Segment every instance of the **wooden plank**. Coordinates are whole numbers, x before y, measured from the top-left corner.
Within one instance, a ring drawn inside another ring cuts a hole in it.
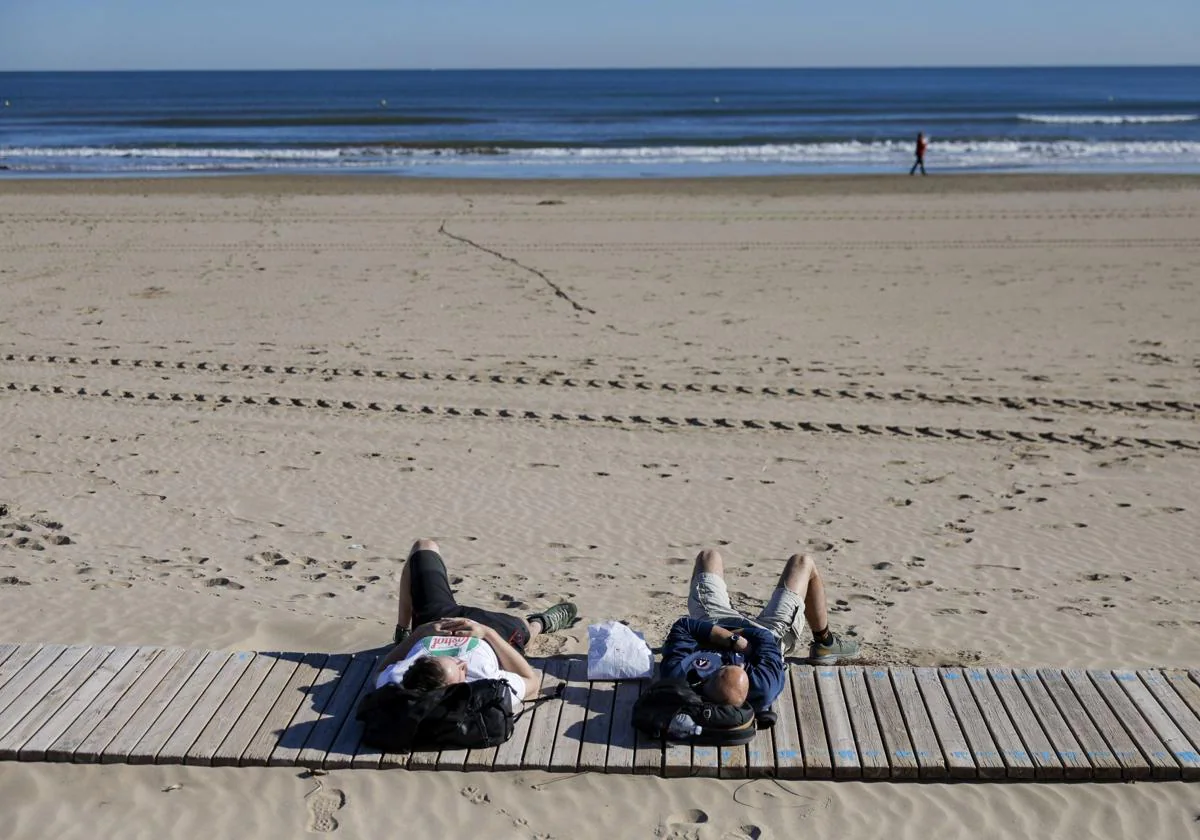
[[[554,750],[554,736],[558,731],[558,717],[563,711],[563,696],[557,693],[565,683],[571,668],[571,660],[558,657],[546,660],[545,676],[541,678],[541,696],[551,695],[550,699],[537,703],[533,710],[533,720],[529,722],[529,734],[520,767],[546,770],[550,765],[550,758]],[[500,757],[499,751],[496,758],[498,770]]]
[[[978,770],[966,739],[946,692],[937,669],[928,667],[917,667],[910,672],[918,688],[948,765],[948,770],[950,778],[976,778]],[[899,686],[904,673],[896,668],[892,673]],[[901,691],[899,698],[903,704],[907,702],[906,694]],[[907,715],[909,708],[904,706]]]
[[[239,760],[239,766],[266,766],[281,740],[288,736],[290,724],[311,692],[314,682],[319,676],[328,656],[323,653],[306,653],[275,703],[267,714]]]
[[[440,753],[436,767],[437,770],[443,771],[461,772],[464,768],[466,759],[469,753],[469,749],[458,749],[456,750],[444,750]]]
[[[405,766],[410,770],[431,770],[436,769],[440,753],[439,751],[415,751],[409,754],[407,764],[398,766]]]
[[[923,779],[943,779],[949,775],[949,764],[916,681],[912,668],[889,668],[886,672],[909,734],[918,766],[919,777]],[[876,676],[877,669],[870,672],[869,686],[883,683],[883,676]],[[973,761],[968,765],[973,771]]]
[[[498,747],[492,767],[497,770],[511,770],[520,769],[522,760],[537,713],[545,706],[554,704],[555,726],[558,712],[561,711],[561,700],[548,700],[536,705],[527,702],[515,725],[513,737]],[[535,660],[530,660],[532,665],[541,671],[540,689],[536,697],[541,698],[551,692],[555,692],[564,680],[557,672],[551,673],[552,669],[557,669],[557,660],[542,658]],[[548,711],[539,725],[539,733],[546,729],[546,719],[551,715]]]
[[[209,763],[213,766],[237,766],[242,755],[249,746],[263,721],[297,671],[302,659],[301,654],[281,653],[259,653],[257,658],[275,662],[269,672],[258,686],[249,702],[228,733],[211,756]]]
[[[183,763],[191,765],[211,765],[215,754],[222,743],[232,731],[255,693],[279,660],[269,654],[255,654],[238,676],[237,681],[225,698],[213,712],[192,744],[183,755]]]
[[[55,644],[41,647],[19,669],[12,673],[3,688],[0,688],[0,725],[5,731],[17,722],[6,716],[7,708],[24,695],[29,689],[54,662],[68,650],[67,646]]]
[[[663,740],[651,738],[643,733],[635,730],[636,736],[633,773],[638,774],[647,774],[664,775],[665,747]],[[653,672],[647,680],[639,684],[639,693],[646,690],[659,675],[657,663]]]
[[[356,718],[357,710],[364,696],[374,689],[375,672],[380,658],[379,654],[358,654],[356,661],[360,656],[365,664],[365,673],[357,691],[352,697],[348,708],[323,761],[324,769],[347,768],[351,766],[360,744],[364,724]]]
[[[642,689],[638,680],[626,680],[616,684],[609,745],[605,770],[609,773],[627,774],[632,772],[637,739],[632,720],[633,706]]]
[[[1173,687],[1180,698],[1187,706],[1195,717],[1200,718],[1200,671],[1196,671],[1194,679],[1189,679],[1188,671],[1181,669],[1164,669],[1158,672]]]
[[[588,698],[587,713],[584,722],[581,748],[579,754],[578,767],[579,771],[588,771],[603,770],[607,761],[608,745],[612,724],[616,690],[612,682],[597,682],[592,684]],[[586,678],[586,666],[582,676]],[[585,667],[587,662],[580,660]]]
[[[664,776],[670,778],[691,776],[692,772],[692,747],[688,744],[668,741],[664,741],[663,772]]]
[[[845,705],[841,684],[835,669],[824,666],[813,669],[834,766],[834,778],[857,778],[862,776],[862,760],[855,741],[853,728]]]
[[[1177,749],[1173,743],[1165,741],[1181,765],[1184,780],[1200,779],[1200,721],[1169,683],[1162,673],[1156,670],[1138,670],[1136,676],[1158,702],[1158,706],[1165,712],[1182,737]],[[1113,673],[1129,692],[1131,686],[1125,680],[1124,675],[1127,671]]]
[[[1011,673],[1003,670],[971,668],[963,670],[963,674],[1008,769],[1009,778],[1021,779],[1044,778],[1062,778],[1061,765],[1051,751],[1039,757],[1031,757],[1027,745],[1045,743],[1045,749],[1049,749],[1049,742],[1044,740],[1038,721],[1014,683]]]
[[[231,692],[256,658],[253,652],[235,652],[226,656],[219,670],[204,688],[199,698],[184,710],[184,714],[177,727],[156,750],[152,757],[156,764],[185,764],[193,747],[206,728],[229,701]],[[152,741],[144,739],[136,749],[149,751],[154,745]],[[185,695],[182,691],[171,705],[179,704]]]
[[[24,744],[19,747],[17,758],[27,761],[46,761],[47,752],[53,743],[64,734],[75,721],[81,717],[100,694],[117,676],[139,650],[134,647],[122,647],[114,649],[97,667],[89,670],[87,662],[81,661],[74,671],[79,673],[82,681],[66,700],[50,710],[50,716]]]
[[[1118,780],[1122,778],[1122,765],[1089,716],[1085,709],[1060,670],[1044,668],[1037,671],[1038,676],[1093,767],[1093,778],[1098,781]]]
[[[691,776],[712,777],[718,777],[720,768],[718,748],[714,746],[700,745],[692,745]]]
[[[46,761],[98,761],[98,751],[136,711],[141,703],[183,653],[182,649],[141,648],[112,681],[102,689],[95,699],[46,750]],[[100,735],[88,745],[101,744],[91,755],[82,754],[76,759],[77,752],[101,727],[108,732]]]
[[[802,742],[797,713],[796,698],[793,686],[793,669],[788,667],[785,673],[784,687],[775,705],[777,712],[777,721],[772,731],[773,755],[767,763],[773,766],[773,772],[778,778],[787,779],[803,778],[805,771],[805,753]]]
[[[1177,669],[1162,671],[1164,677],[1176,691],[1195,717],[1200,718],[1200,672],[1196,672],[1196,680],[1190,680],[1187,672]]]
[[[636,741],[633,772],[640,775],[652,774],[657,775],[665,775],[664,765],[666,752],[664,740],[652,738],[641,731],[635,729]],[[658,675],[657,664],[655,670],[649,679],[639,684],[639,694],[651,685]]]
[[[351,657],[347,656],[346,661],[334,677],[331,695],[316,718],[312,722],[308,736],[294,761],[295,765],[313,768],[323,768],[328,753],[347,718],[354,716],[355,701],[369,675],[370,669],[375,660],[374,654],[360,653]]]
[[[300,688],[299,707],[290,719],[290,723],[281,724],[284,728],[267,760],[269,766],[296,766],[300,755],[314,731],[326,708],[336,692],[341,678],[351,662],[351,656],[347,654],[334,654],[325,659],[309,688]]]
[[[1194,780],[1200,777],[1200,756],[1144,683],[1138,677],[1133,671],[1123,670],[1113,670],[1112,676],[1156,733],[1170,754],[1180,765],[1181,778],[1186,781]]]
[[[30,688],[21,699],[28,708],[24,715],[0,737],[0,759],[14,759],[18,757],[21,749],[62,706],[115,649],[110,646],[76,648],[82,651],[82,655],[73,661],[72,649],[68,649]],[[18,706],[14,703],[4,714],[9,717],[15,717]],[[0,731],[5,727],[0,721]],[[42,688],[52,680],[48,688]]]
[[[4,688],[12,677],[22,670],[27,663],[41,651],[42,645],[21,645],[11,652],[0,665],[0,689]]]
[[[116,705],[75,748],[74,761],[112,763],[122,761],[195,669],[204,655],[204,651],[172,649],[163,652],[134,683]]]
[[[779,725],[777,720],[775,726],[765,729],[759,729],[753,741],[746,746],[747,754],[747,775],[753,778],[768,776],[777,776],[775,730]],[[779,705],[779,699],[774,706],[778,711]]]
[[[806,778],[827,779],[833,777],[834,768],[830,745],[827,737],[820,699],[816,686],[814,670],[811,666],[803,665],[792,668],[792,684],[799,731],[803,748],[803,758]]]
[[[20,647],[18,644],[12,643],[0,643],[0,666]]]
[[[185,683],[173,697],[147,731],[136,743],[125,757],[126,762],[132,764],[153,763],[159,752],[175,733],[193,708],[200,703],[209,687],[230,658],[230,653],[221,651],[206,652],[200,663]]]
[[[127,761],[130,754],[193,674],[207,655],[204,650],[187,650],[177,661],[134,713],[106,744],[100,744],[97,735],[103,728],[99,727],[81,748],[80,752],[98,752],[100,763],[114,763]]]
[[[1095,670],[1086,672],[1086,676],[1109,707],[1120,727],[1126,732],[1150,765],[1150,777],[1156,779],[1181,779],[1181,768],[1168,749],[1117,682],[1110,671]],[[1106,735],[1111,735],[1112,730],[1104,728]],[[1069,680],[1072,672],[1067,672]]]
[[[1006,765],[987,727],[986,723],[962,674],[961,669],[949,668],[940,670],[940,676],[955,713],[970,746],[980,778],[991,779],[1005,778],[1007,772]]]
[[[888,671],[879,667],[863,668],[863,677],[878,723],[881,737],[891,765],[891,778],[899,780],[920,778],[920,764]],[[936,737],[933,742],[936,747]]]
[[[837,668],[862,766],[863,778],[888,778],[892,776],[890,751],[885,745],[876,718],[876,714],[862,669],[856,666]],[[915,762],[910,754],[906,760],[912,763],[915,776]]]
[[[748,774],[748,764],[747,745],[738,745],[718,747],[719,774],[720,778],[746,778]]]
[[[364,769],[379,768],[382,762],[383,752],[377,747],[371,746],[362,742],[360,737],[358,746],[350,763],[350,767],[357,769]],[[367,681],[372,688],[377,688],[380,668],[378,661]],[[361,723],[358,729],[361,736]]]
[[[662,741],[650,737],[637,730],[633,770],[634,774],[647,775],[664,775],[665,748]]]
[[[1014,669],[1013,676],[1049,739],[1062,765],[1064,777],[1069,780],[1093,779],[1092,765],[1068,724],[1034,670],[1030,669]]]
[[[581,659],[572,659],[567,665],[566,680],[562,690],[562,705],[556,730],[553,736],[551,752],[546,769],[555,772],[575,772],[579,765],[582,744],[586,736],[585,722],[589,712],[589,699],[594,687],[587,681],[587,662]]]
[[[1150,764],[1084,671],[1079,669],[1069,669],[1059,672],[1119,763],[1121,768],[1121,778],[1131,780],[1150,778]],[[1168,762],[1167,767],[1178,767],[1166,755],[1163,747],[1163,761]]]

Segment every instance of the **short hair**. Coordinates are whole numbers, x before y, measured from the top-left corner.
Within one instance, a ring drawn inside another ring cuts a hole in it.
[[[423,692],[432,691],[444,687],[447,683],[445,670],[433,657],[421,657],[414,662],[404,674],[401,682],[402,688]]]

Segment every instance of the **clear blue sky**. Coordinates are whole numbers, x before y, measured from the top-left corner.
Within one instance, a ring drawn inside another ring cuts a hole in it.
[[[1200,0],[823,0],[421,0],[0,0],[0,70],[544,67],[855,66],[1081,64],[1200,64]]]

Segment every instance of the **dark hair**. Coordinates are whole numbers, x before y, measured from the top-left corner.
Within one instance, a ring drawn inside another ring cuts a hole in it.
[[[446,673],[436,660],[430,657],[421,657],[414,662],[405,673],[402,679],[402,687],[412,690],[426,692],[441,688],[446,685]]]

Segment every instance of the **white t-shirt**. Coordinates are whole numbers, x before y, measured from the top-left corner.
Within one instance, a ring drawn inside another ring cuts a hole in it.
[[[489,644],[477,637],[434,636],[420,638],[404,659],[390,665],[379,674],[376,684],[377,689],[390,682],[396,685],[400,685],[407,670],[417,659],[427,656],[446,656],[466,661],[466,681],[472,681],[483,679],[502,679],[507,682],[512,693],[513,709],[518,710],[524,698],[526,689],[525,680],[517,674],[501,669],[497,655]]]

